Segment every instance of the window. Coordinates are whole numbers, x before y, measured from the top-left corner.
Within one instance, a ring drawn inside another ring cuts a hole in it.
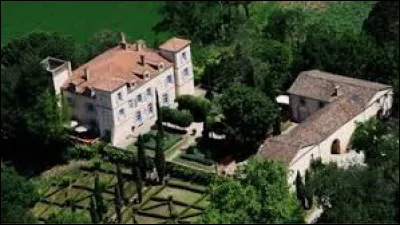
[[[148,107],[148,110],[149,114],[153,114],[153,107],[152,103],[149,103],[147,109]]]
[[[183,52],[182,54],[182,58],[183,60],[187,60],[187,57],[186,52]]]
[[[122,95],[122,93],[120,92],[116,95],[118,95],[118,100],[123,100]]]
[[[68,105],[73,106],[74,104],[73,99],[71,97],[67,97],[67,99]]]
[[[133,100],[129,100],[128,103],[130,108],[131,106],[131,108],[135,107],[134,102]]]
[[[172,75],[168,75],[167,78],[167,83],[173,83],[173,80]]]
[[[137,111],[136,114],[136,121],[141,122],[142,122],[142,116],[140,111]]]
[[[163,97],[162,100],[163,98],[163,103],[168,103],[168,95],[166,92],[164,95],[163,93]]]
[[[91,103],[86,103],[86,105],[87,111],[92,112],[95,110],[94,105]]]
[[[324,102],[320,101],[319,104],[319,108],[323,108],[325,104]]]
[[[305,99],[302,97],[300,97],[300,101],[301,105],[304,105],[305,103]]]
[[[140,94],[137,95],[137,100],[138,102],[142,102],[142,95]]]
[[[146,92],[148,96],[152,96],[151,88],[147,88]]]
[[[189,75],[189,71],[187,67],[185,68],[184,68],[183,72],[185,76],[188,76]]]
[[[119,115],[122,116],[126,115],[125,114],[124,110],[122,107],[119,111]]]

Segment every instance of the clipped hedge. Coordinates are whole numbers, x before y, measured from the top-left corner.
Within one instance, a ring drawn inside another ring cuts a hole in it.
[[[185,180],[185,181],[189,181],[195,183],[203,185],[207,185],[211,183],[215,176],[214,174],[202,172],[191,168],[176,164],[172,162],[167,162],[166,167],[167,171],[172,177]]]
[[[185,153],[180,156],[183,159],[200,163],[205,165],[210,166],[214,164],[214,161],[209,159],[206,159],[204,156],[204,154],[187,154]]]
[[[75,144],[74,146],[70,147],[63,153],[63,157],[65,160],[74,159],[89,159],[93,158],[100,153],[101,149],[104,147],[104,143],[99,143],[91,145],[83,144]]]
[[[193,118],[192,114],[188,110],[184,110],[180,111],[181,110],[171,108],[164,106],[160,108],[163,118],[163,122],[166,122],[171,123],[180,127],[184,127],[185,128],[189,126],[190,126],[194,119]]]
[[[174,100],[178,103],[178,109],[181,110],[189,110],[190,112],[193,116],[195,122],[202,122],[211,108],[211,102],[207,99],[202,97],[198,97],[190,95],[182,95],[178,97]]]

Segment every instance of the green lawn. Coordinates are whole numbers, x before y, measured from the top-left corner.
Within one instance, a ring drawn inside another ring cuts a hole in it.
[[[17,37],[33,30],[56,31],[72,35],[76,41],[83,43],[95,33],[104,29],[111,29],[117,31],[124,31],[130,40],[142,39],[152,45],[157,35],[150,29],[162,18],[158,11],[164,2],[158,1],[142,1],[138,2],[122,1],[109,1],[101,2],[79,1],[72,2],[66,1],[37,1],[33,2],[23,1],[1,1],[1,45],[5,44],[13,37]],[[162,34],[159,39],[164,39],[167,34]]]

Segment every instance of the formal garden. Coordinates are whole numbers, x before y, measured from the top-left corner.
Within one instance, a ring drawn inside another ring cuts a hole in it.
[[[86,215],[87,218],[91,218],[93,203],[91,199],[96,195],[96,189],[99,189],[106,209],[102,217],[102,221],[107,222],[117,221],[123,223],[160,223],[176,221],[191,223],[197,220],[208,203],[206,192],[206,184],[205,180],[210,180],[212,176],[204,176],[193,171],[188,170],[172,164],[167,164],[168,178],[165,183],[161,184],[150,180],[146,180],[141,189],[142,200],[139,202],[137,181],[134,177],[131,170],[127,167],[122,166],[119,174],[116,164],[100,158],[88,161],[83,165],[71,168],[67,170],[56,173],[46,177],[39,177],[35,182],[39,185],[40,200],[37,202],[32,210],[33,214],[41,221],[46,222],[54,215],[61,214],[65,211],[73,211]],[[117,201],[116,186],[120,186],[122,181],[122,189],[120,190],[122,202],[120,208],[121,221],[118,221],[117,208]],[[186,170],[186,175],[182,175],[181,170]]]

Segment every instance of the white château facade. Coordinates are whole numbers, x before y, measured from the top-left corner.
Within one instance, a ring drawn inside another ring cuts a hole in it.
[[[72,71],[70,62],[50,57],[43,60],[42,64],[52,75],[55,93],[63,96],[67,100],[72,119],[82,126],[99,134],[99,136],[111,141],[113,145],[122,146],[130,143],[129,139],[149,130],[156,120],[156,101],[155,94],[157,89],[161,106],[169,106],[174,107],[174,101],[177,96],[194,93],[193,67],[191,58],[190,41],[174,37],[159,46],[157,50],[147,48],[142,40],[132,44],[126,42],[123,34],[121,34],[121,43],[99,55],[80,67]]]

